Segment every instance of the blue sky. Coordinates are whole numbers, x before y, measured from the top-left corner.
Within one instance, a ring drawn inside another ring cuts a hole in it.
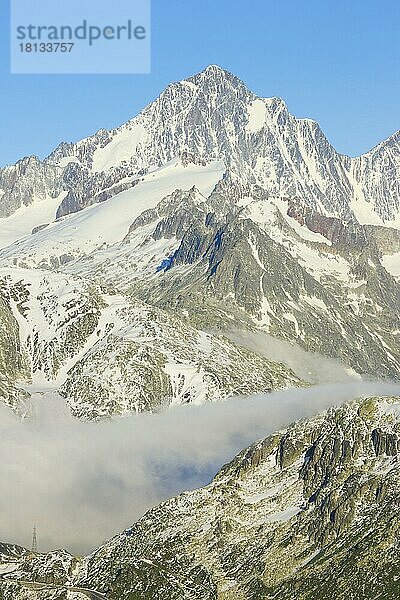
[[[152,0],[152,73],[146,75],[9,75],[8,0],[1,0],[0,121],[1,130],[0,165],[8,164],[29,153],[44,157],[61,141],[73,141],[87,136],[102,127],[111,128],[129,119],[162,91],[169,82],[181,79],[199,71],[209,64],[219,64],[244,80],[249,88],[261,96],[279,96],[285,99],[291,112],[300,117],[311,117],[318,121],[331,142],[339,151],[352,155],[363,153],[400,128],[400,0],[231,0]]]

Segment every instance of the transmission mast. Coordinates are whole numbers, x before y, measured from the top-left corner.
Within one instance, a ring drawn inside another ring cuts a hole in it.
[[[37,531],[36,526],[35,524],[33,528],[32,543],[32,547],[31,549],[33,553],[37,553]]]

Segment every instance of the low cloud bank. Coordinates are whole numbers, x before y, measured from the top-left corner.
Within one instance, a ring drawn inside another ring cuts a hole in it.
[[[33,523],[37,525],[40,550],[64,547],[75,553],[87,553],[104,540],[131,524],[149,508],[182,490],[198,487],[208,482],[221,466],[247,445],[296,419],[314,414],[333,404],[337,405],[356,397],[372,395],[400,395],[400,385],[359,382],[321,386],[232,399],[223,403],[178,407],[159,415],[139,414],[100,423],[80,422],[72,417],[58,394],[50,393],[34,397],[35,415],[21,423],[6,407],[0,407],[0,440],[2,492],[0,496],[0,540],[30,546]]]
[[[316,353],[307,351],[298,345],[272,336],[264,332],[254,332],[235,330],[225,334],[229,339],[258,353],[273,361],[282,362],[291,368],[298,376],[304,380],[314,384],[329,383],[338,383],[361,380],[361,376],[357,374],[354,370],[348,367],[339,361]]]

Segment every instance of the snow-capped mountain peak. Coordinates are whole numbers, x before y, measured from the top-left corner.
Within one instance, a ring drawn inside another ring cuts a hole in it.
[[[400,167],[399,135],[395,134],[362,157],[351,159],[336,152],[315,121],[293,117],[281,98],[257,98],[237,76],[216,65],[210,65],[199,73],[169,86],[137,116],[113,130],[100,129],[97,133],[74,144],[62,144],[42,162],[36,159],[0,170],[0,213],[4,218],[10,216],[23,205],[33,207],[41,199],[59,199],[57,217],[78,211],[90,204],[103,201],[131,185],[134,180],[183,155],[192,161],[222,160],[233,177],[262,186],[270,194],[298,199],[301,204],[330,216],[393,225],[398,224]]]

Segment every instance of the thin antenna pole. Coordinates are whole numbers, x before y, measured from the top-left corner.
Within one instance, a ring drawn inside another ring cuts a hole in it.
[[[32,545],[32,552],[37,553],[37,531],[36,526],[35,524],[33,528]]]

